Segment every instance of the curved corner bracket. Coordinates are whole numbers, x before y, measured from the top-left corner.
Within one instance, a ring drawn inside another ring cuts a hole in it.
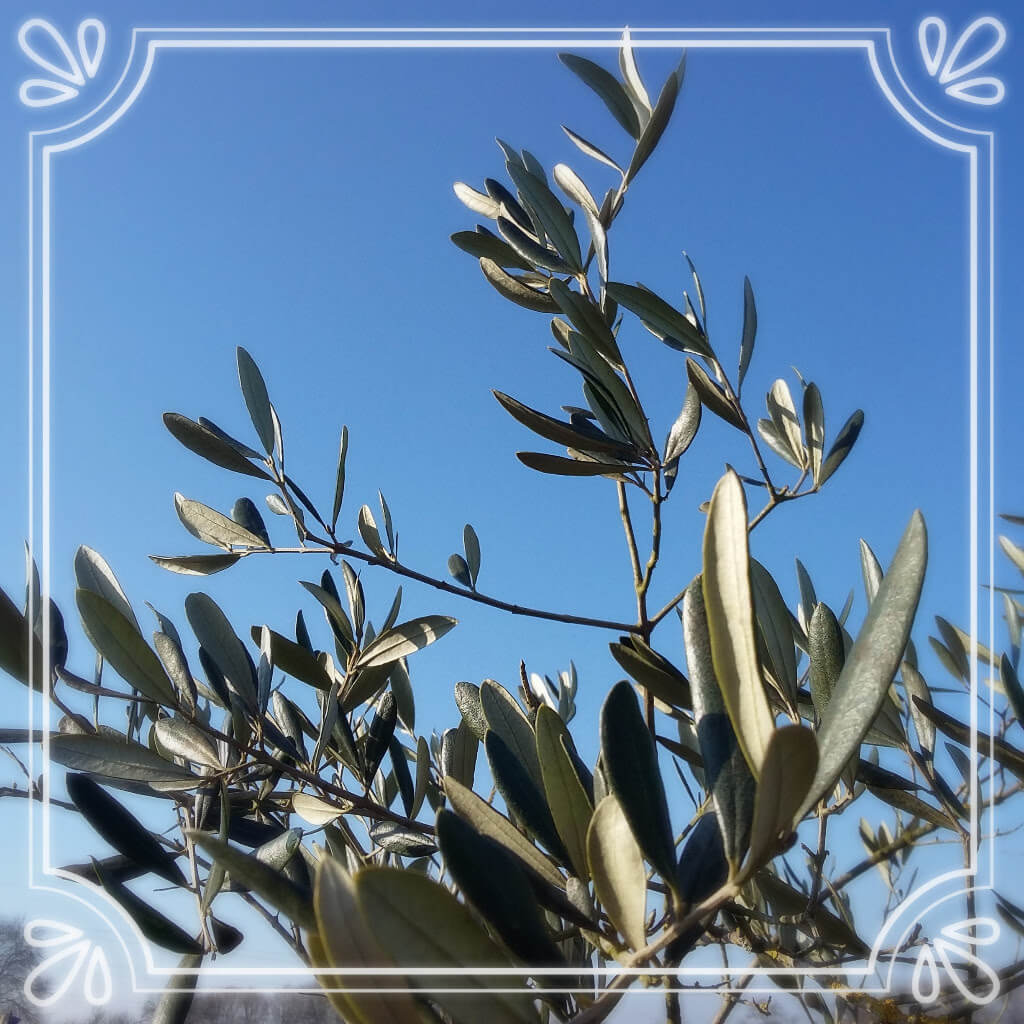
[[[1000,926],[992,917],[963,917],[964,900],[969,893],[984,891],[974,886],[958,887],[915,911],[912,916],[905,914],[910,902],[919,902],[916,897],[904,904],[883,930],[883,935],[894,934],[896,918],[904,919],[887,971],[887,989],[891,989],[898,954],[906,963],[906,955],[912,956],[911,993],[922,1007],[930,1006],[944,993],[949,995],[953,989],[968,1003],[974,1006],[985,1006],[1000,996],[1000,977],[978,952],[979,948],[996,944],[1000,935]],[[969,987],[962,974],[965,967],[975,973],[977,982]],[[930,917],[930,928],[924,920]]]

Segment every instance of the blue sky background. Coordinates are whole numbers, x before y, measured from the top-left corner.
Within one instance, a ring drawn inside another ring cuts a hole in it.
[[[539,477],[515,461],[514,450],[538,447],[489,395],[495,387],[548,412],[581,399],[574,375],[549,353],[547,318],[505,304],[447,236],[477,223],[450,187],[505,175],[494,135],[531,150],[548,167],[567,161],[600,193],[611,174],[576,151],[558,127],[563,122],[612,152],[626,154],[627,137],[549,50],[418,50],[163,53],[139,102],[102,138],[54,162],[53,475],[53,593],[68,614],[73,608],[72,557],[83,542],[110,560],[144,623],[145,599],[184,625],[183,597],[202,588],[226,608],[239,632],[258,622],[287,632],[299,606],[318,630],[320,617],[295,580],[317,578],[325,565],[314,557],[253,558],[206,581],[166,574],[145,556],[198,551],[173,514],[174,490],[226,511],[242,493],[262,504],[262,492],[184,451],[161,426],[162,411],[208,416],[239,437],[252,435],[235,379],[234,346],[243,344],[258,360],[283,423],[290,473],[318,503],[330,505],[339,427],[351,430],[345,535],[354,537],[357,508],[382,489],[394,514],[404,562],[441,576],[469,521],[482,539],[481,591],[524,604],[613,619],[631,617],[634,597],[611,483]],[[884,100],[861,52],[693,51],[672,127],[634,186],[611,237],[613,279],[642,282],[680,302],[688,251],[704,276],[712,341],[727,366],[736,362],[745,273],[758,296],[759,339],[745,388],[748,409],[763,416],[763,394],[780,375],[798,392],[791,365],[822,388],[829,440],[855,407],[867,412],[855,453],[819,496],[778,509],[754,534],[752,548],[796,607],[795,556],[809,568],[821,598],[838,608],[855,588],[854,622],[864,614],[857,539],[866,538],[885,565],[914,507],[925,512],[932,553],[916,638],[922,650],[935,612],[966,625],[969,606],[967,161],[916,134]],[[0,74],[0,152],[8,185],[0,197],[0,312],[4,325],[2,392],[7,498],[0,509],[0,586],[21,592],[26,531],[27,132],[66,123],[104,96],[123,68],[132,25],[620,27],[628,12],[613,2],[550,13],[536,3],[494,16],[451,3],[429,14],[394,3],[372,17],[338,4],[303,4],[288,16],[265,4],[79,4],[53,1],[45,10],[7,8]],[[928,9],[872,3],[834,5],[824,17],[813,4],[718,4],[713,15],[651,2],[628,7],[631,26],[891,26],[898,65],[921,100],[945,118],[997,132],[997,511],[1024,511],[1017,445],[1021,251],[1019,67],[1012,12],[952,3]],[[405,585],[406,614],[454,613],[461,627],[411,662],[421,732],[454,724],[453,682],[493,677],[513,688],[519,661],[551,676],[574,660],[581,676],[577,741],[592,762],[600,700],[621,673],[608,656],[604,633],[517,619]],[[658,608],[698,571],[703,502],[726,462],[753,469],[743,440],[708,414],[667,506],[666,538],[651,604]],[[37,72],[16,47],[17,26],[39,13],[71,36],[82,16],[107,24],[107,50],[98,78],[78,101],[35,112],[19,106],[17,84]],[[1004,79],[1008,97],[998,108],[972,107],[945,96],[925,71],[915,44],[922,15],[945,15],[953,39],[978,13],[1001,15],[1011,34],[1005,50],[982,71]],[[659,439],[676,415],[685,389],[684,360],[629,320],[620,337]],[[24,881],[24,806],[0,803],[7,836],[0,887],[8,913],[38,914]],[[63,814],[53,856],[58,864],[102,847]],[[383,618],[397,582],[374,571],[363,576],[373,618]],[[656,92],[678,54],[639,51],[648,91]],[[1001,842],[996,885],[1023,867],[1019,836]],[[3,727],[24,721],[24,690],[3,680]],[[658,649],[683,664],[680,632],[670,619],[656,635]],[[91,647],[75,633],[69,664],[84,675],[92,669]],[[246,947],[246,964],[285,962],[270,941]],[[924,674],[939,687],[950,681],[926,653]],[[274,538],[288,544],[286,524],[266,516]],[[841,865],[860,859],[860,845],[836,852]],[[588,56],[611,65],[613,50]]]

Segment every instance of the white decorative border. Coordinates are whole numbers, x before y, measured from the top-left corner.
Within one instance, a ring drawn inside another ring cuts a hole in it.
[[[50,516],[51,179],[53,157],[96,139],[125,114],[142,92],[161,50],[185,49],[618,48],[622,29],[370,29],[134,28],[128,59],[117,84],[93,110],[67,125],[29,133],[29,544],[40,552],[42,602],[50,598]],[[994,133],[964,127],[936,115],[912,93],[896,65],[889,28],[632,29],[634,48],[801,49],[858,50],[865,52],[874,81],[888,102],[912,128],[938,145],[966,156],[969,162],[970,520],[970,635],[973,643],[978,634],[979,338],[987,341],[988,387],[988,517],[992,514],[994,494]],[[1007,31],[995,17],[977,18],[948,51],[946,23],[930,16],[919,24],[918,41],[925,67],[952,98],[983,106],[997,105],[1006,95],[1002,81],[991,76],[963,79],[1002,49]],[[18,40],[26,56],[59,80],[32,79],[23,84],[19,96],[28,107],[45,107],[73,100],[96,74],[107,42],[103,24],[90,18],[77,27],[77,56],[51,24],[36,17],[23,25]],[[964,881],[978,875],[977,662],[971,659],[970,716],[973,773],[970,781],[971,833],[969,868],[951,871],[918,887],[884,924],[865,967],[844,969],[851,980],[881,973],[877,954],[885,939],[899,930],[905,933],[924,914],[962,892]],[[45,962],[76,956],[65,990],[82,968],[89,950],[77,931],[55,922],[31,922],[25,934],[34,945],[71,945]],[[297,966],[276,969],[203,967],[184,972],[154,965],[149,945],[132,922],[128,922],[142,948],[149,977],[165,977],[177,973],[245,977],[273,975],[312,977],[314,970]],[[945,964],[948,950],[976,959],[955,944],[989,945],[999,932],[993,921],[949,925],[933,945]],[[82,879],[54,867],[50,861],[49,736],[43,732],[42,874],[82,883]],[[674,974],[732,977],[836,974],[835,968],[678,968]],[[101,950],[94,949],[86,974],[86,996],[95,1006],[109,998],[109,966]],[[35,874],[35,809],[29,801],[29,888],[74,897],[111,924],[106,915],[80,896],[38,881]],[[68,63],[64,69],[40,58],[30,39],[33,32],[49,35]],[[987,51],[964,66],[956,62],[970,38],[988,28],[996,34]],[[466,973],[458,969],[406,970],[371,968],[373,975],[414,973],[442,977]],[[925,968],[934,979],[935,955],[925,946],[914,971],[915,993]],[[664,969],[609,967],[596,974],[664,975]],[[127,956],[135,992],[160,992],[161,987],[139,986],[128,945],[114,928]],[[986,530],[988,578],[994,578],[994,539]],[[995,630],[994,597],[991,590],[987,615],[990,640]],[[36,504],[36,430],[40,457],[40,503]],[[322,991],[319,986],[309,989],[258,987],[255,992]],[[49,619],[43,615],[43,651],[49,651]],[[988,867],[989,889],[994,879],[994,847],[991,843]],[[495,975],[523,976],[523,969],[488,970]],[[970,936],[969,924],[991,929],[983,936]],[[333,969],[315,974],[360,974],[368,971]],[[573,974],[574,968],[544,970],[545,975]],[[952,883],[956,891],[936,898],[939,888]],[[850,991],[886,992],[887,979],[880,986]],[[35,545],[36,514],[40,519],[41,545]],[[44,721],[50,721],[50,701],[44,696]],[[37,359],[40,423],[36,427]],[[50,939],[39,939],[39,927],[52,930]],[[34,708],[29,699],[29,728],[34,726]],[[30,748],[29,771],[34,774],[34,748]],[[777,990],[745,987],[747,994]],[[213,987],[203,991],[238,991]]]

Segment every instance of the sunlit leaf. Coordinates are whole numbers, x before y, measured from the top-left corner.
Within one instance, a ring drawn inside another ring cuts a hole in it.
[[[224,613],[212,598],[201,591],[187,595],[185,602],[186,616],[200,644],[213,660],[226,679],[230,688],[240,697],[248,708],[256,709],[258,705],[256,686],[252,663],[244,647]]]
[[[148,556],[155,564],[167,570],[180,574],[202,576],[211,575],[233,566],[241,558],[241,553],[225,553],[212,555],[172,556],[162,556],[152,555]]]
[[[355,668],[360,670],[387,665],[410,655],[432,643],[446,634],[457,624],[457,620],[446,616],[430,615],[405,622],[378,636],[364,648],[356,662]]]
[[[100,734],[64,734],[52,737],[50,745],[51,760],[75,770],[117,779],[144,782],[166,782],[178,784],[185,789],[202,781],[186,769],[171,763],[141,744]]]
[[[222,547],[241,546],[262,549],[266,547],[262,539],[215,510],[199,502],[186,498],[179,493],[175,493],[174,498],[176,511],[182,523],[191,534],[203,542]]]
[[[796,815],[813,781],[819,760],[818,747],[813,731],[802,725],[788,725],[776,730],[772,735],[767,748],[757,789],[750,838],[750,849],[744,872],[750,874],[771,857],[779,836],[790,833],[798,823]]]
[[[615,927],[624,937],[632,949],[639,950],[646,946],[646,871],[641,853],[627,820],[614,795],[608,795],[597,805],[586,836],[586,847],[590,873],[593,877],[596,896]]]
[[[651,291],[643,287],[617,282],[609,282],[606,291],[615,301],[638,317],[648,330],[670,347],[706,358],[712,357],[712,352],[700,331],[684,315]]]
[[[239,382],[250,417],[266,453],[270,455],[274,452],[275,438],[275,430],[270,403],[265,383],[259,368],[251,356],[243,347],[239,346],[236,351]]]
[[[741,482],[731,470],[719,482],[713,494],[704,537],[702,587],[715,672],[736,737],[754,777],[758,778],[774,722],[762,682],[754,635],[753,605],[751,595],[746,502]]]

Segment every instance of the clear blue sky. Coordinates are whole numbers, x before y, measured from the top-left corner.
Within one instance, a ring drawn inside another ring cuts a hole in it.
[[[600,191],[612,181],[565,140],[561,122],[621,154],[627,137],[548,50],[418,50],[163,53],[139,101],[105,136],[55,161],[53,201],[53,593],[67,613],[73,609],[71,557],[84,542],[110,560],[142,618],[146,599],[184,625],[184,595],[203,588],[226,607],[239,631],[259,622],[287,631],[298,606],[319,621],[296,579],[316,579],[325,565],[311,558],[252,559],[206,582],[161,572],[145,556],[198,551],[173,514],[174,490],[225,510],[243,493],[262,504],[262,492],[186,453],[161,426],[162,411],[208,416],[238,435],[251,431],[235,381],[234,346],[243,344],[258,360],[283,423],[291,474],[316,501],[329,504],[340,425],[352,434],[344,521],[355,538],[355,512],[382,488],[394,514],[405,562],[441,576],[469,521],[483,544],[481,590],[520,603],[608,618],[629,618],[633,599],[613,489],[607,481],[543,478],[519,465],[513,451],[535,446],[489,395],[495,387],[548,412],[581,399],[574,375],[548,352],[547,318],[505,304],[447,236],[477,223],[451,192],[452,181],[504,177],[495,135],[534,152],[547,167],[567,161]],[[758,296],[759,338],[745,391],[750,409],[780,375],[797,391],[792,365],[822,389],[830,438],[855,407],[867,413],[857,450],[820,496],[780,509],[754,533],[753,549],[796,607],[795,556],[807,564],[821,597],[837,607],[856,589],[855,622],[864,613],[857,540],[865,537],[886,564],[914,507],[926,514],[932,551],[917,638],[921,650],[935,612],[966,625],[969,605],[967,161],[915,133],[884,99],[861,52],[693,50],[673,126],[633,189],[612,236],[612,276],[681,300],[687,250],[703,272],[713,341],[728,366],[738,343],[745,273]],[[421,26],[643,27],[890,26],[898,65],[918,97],[944,118],[997,133],[997,511],[1024,511],[1019,459],[1021,212],[1020,65],[1012,11],[955,3],[918,9],[875,2],[839,5],[722,3],[705,16],[665,3],[593,3],[551,11],[535,2],[489,15],[463,2],[424,13],[414,4],[390,4],[372,16],[337,4],[299,3],[291,16],[269,4],[71,3],[55,0],[44,9],[7,6],[0,63],[0,153],[7,185],[0,197],[0,313],[4,324],[2,391],[6,492],[0,512],[0,585],[20,593],[26,517],[27,134],[86,113],[121,74],[132,26]],[[514,687],[519,660],[551,676],[574,659],[581,678],[578,742],[592,761],[600,699],[619,675],[601,633],[504,617],[407,584],[406,612],[456,614],[461,627],[411,664],[422,732],[454,723],[453,682],[492,677]],[[17,103],[18,83],[38,72],[17,49],[17,26],[39,13],[71,37],[82,16],[105,22],[108,48],[96,79],[77,101],[33,112]],[[748,449],[709,415],[672,495],[654,606],[680,590],[698,569],[703,502],[727,460],[749,472]],[[1003,105],[977,108],[944,95],[917,53],[917,22],[928,13],[947,17],[952,39],[980,12],[1002,17],[1011,33],[1005,50],[984,70],[1007,83]],[[621,339],[660,438],[676,414],[686,385],[683,359],[631,322]],[[24,887],[24,843],[12,841],[0,856],[6,909],[35,913]],[[678,54],[641,50],[639,61],[651,91],[658,88]],[[395,587],[383,572],[364,576],[373,617],[383,618]],[[61,832],[56,861],[100,849],[79,827]],[[23,721],[22,689],[0,680],[5,727]],[[655,646],[683,664],[679,630],[667,621]],[[72,635],[71,666],[88,675],[93,657],[84,636]],[[0,817],[11,836],[24,824],[24,807],[3,803]],[[1023,866],[1019,839],[999,848],[1008,873]],[[925,675],[944,686],[943,670],[924,654]]]

